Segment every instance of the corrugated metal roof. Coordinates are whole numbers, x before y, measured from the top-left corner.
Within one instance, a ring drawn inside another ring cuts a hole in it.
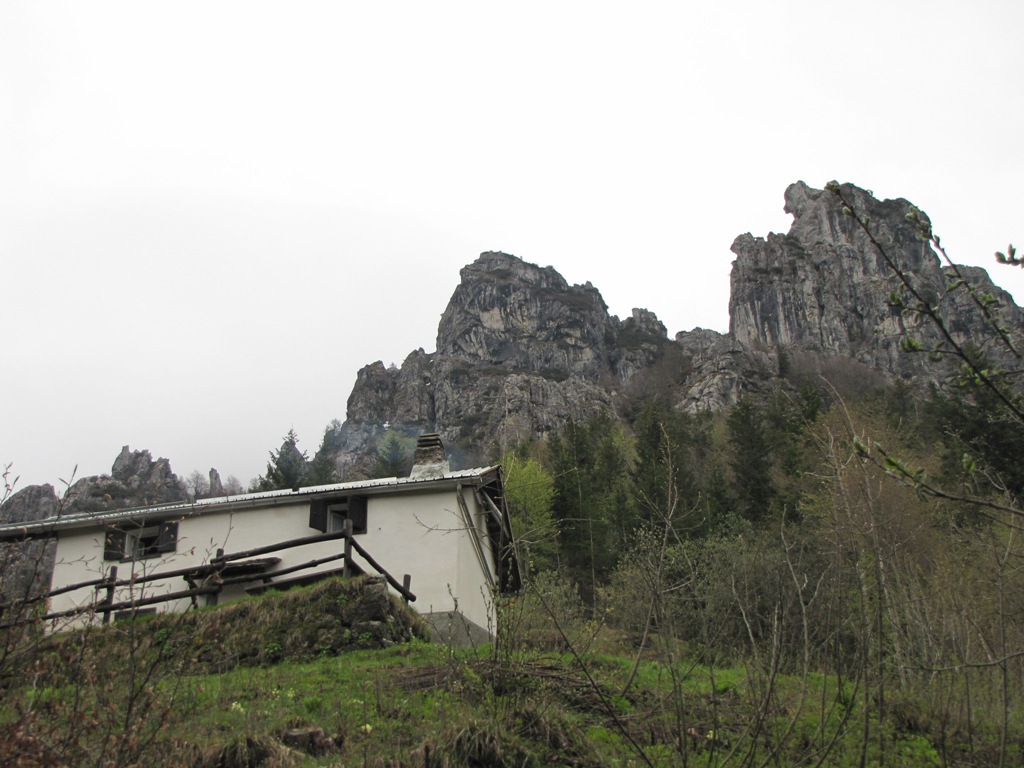
[[[392,492],[400,493],[426,489],[430,486],[453,486],[463,481],[482,481],[488,475],[496,471],[498,466],[491,466],[446,472],[442,476],[426,478],[396,477],[347,482],[325,485],[252,493],[151,506],[62,515],[31,522],[0,524],[0,540],[43,534],[64,529],[101,525],[123,520],[198,516],[220,508],[272,506],[326,494],[346,494],[361,491],[373,495]]]

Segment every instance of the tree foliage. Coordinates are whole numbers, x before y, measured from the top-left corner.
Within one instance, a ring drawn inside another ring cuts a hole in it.
[[[297,488],[304,485],[308,470],[306,454],[298,448],[298,437],[294,430],[290,429],[283,439],[281,446],[277,451],[270,452],[269,460],[265,474],[259,477],[254,483],[254,490],[262,491]]]
[[[341,481],[334,459],[335,454],[341,449],[340,435],[341,431],[341,423],[336,419],[331,421],[325,429],[320,446],[309,463],[305,484],[310,486],[331,484]]]
[[[598,584],[604,582],[617,560],[621,546],[636,524],[633,508],[634,502],[630,480],[629,446],[624,431],[611,415],[602,413],[580,424],[570,420],[562,433],[550,440],[551,464],[555,490],[554,513],[560,532],[560,564],[590,600],[595,598]]]
[[[501,463],[504,475],[504,492],[509,511],[521,567],[525,570],[527,576],[553,569],[557,562],[559,546],[559,532],[553,513],[555,494],[555,480],[538,459],[515,452],[509,452],[503,457]]]
[[[411,470],[413,458],[416,446],[416,438],[395,429],[388,429],[378,441],[375,450],[375,463],[374,476],[381,477],[397,477],[408,476]]]
[[[732,452],[731,467],[738,510],[749,520],[763,520],[768,518],[774,500],[777,494],[772,469],[772,446],[769,441],[764,411],[749,398],[743,398],[733,407],[728,417],[729,442]]]
[[[206,475],[198,470],[194,470],[185,478],[185,484],[189,495],[193,500],[203,498],[209,494],[210,488],[209,481]]]

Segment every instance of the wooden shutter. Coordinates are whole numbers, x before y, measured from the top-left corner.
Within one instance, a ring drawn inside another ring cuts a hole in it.
[[[353,533],[359,534],[363,534],[367,532],[367,498],[364,496],[352,496],[349,500],[348,505],[347,518],[351,520],[353,525]]]
[[[328,513],[326,500],[319,499],[311,501],[309,521],[309,527],[322,532],[327,532],[328,524]]]
[[[126,531],[116,528],[107,531],[104,544],[104,560],[110,561],[114,560],[119,561],[125,557]]]
[[[157,551],[161,553],[173,552],[176,550],[178,526],[178,522],[165,522],[160,524],[157,543]]]

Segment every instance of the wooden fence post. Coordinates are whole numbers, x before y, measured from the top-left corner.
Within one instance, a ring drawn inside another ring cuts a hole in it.
[[[108,625],[111,619],[110,605],[111,607],[114,603],[115,584],[117,580],[118,566],[110,566],[106,589],[106,594],[102,603],[103,617],[103,624]]]
[[[209,606],[215,606],[219,604],[219,595],[221,591],[220,584],[221,579],[219,570],[210,574],[204,579],[203,583],[204,587],[212,581],[214,585],[219,588],[206,596],[206,604]],[[223,560],[225,552],[223,548],[218,548],[213,562],[220,563],[223,567]]]
[[[403,596],[404,603],[408,605],[409,601],[407,595],[411,592],[410,588],[411,584],[411,574],[404,574],[403,579],[403,587],[404,591]]]
[[[351,519],[346,517],[344,521],[344,529],[345,533],[343,575],[344,578],[349,578],[352,572],[351,563],[351,553],[352,549],[351,538],[353,534],[353,524]]]

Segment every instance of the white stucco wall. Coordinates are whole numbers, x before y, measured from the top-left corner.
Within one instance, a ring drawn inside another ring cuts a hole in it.
[[[478,509],[474,503],[472,489],[464,489],[464,493],[471,516],[479,548],[474,546],[474,538],[469,536],[460,537],[458,544],[459,565],[455,593],[459,596],[458,607],[461,613],[491,634],[495,632],[493,604],[497,585],[497,571],[483,511]],[[481,569],[481,557],[487,572]]]
[[[435,491],[369,496],[367,508],[367,533],[355,538],[399,583],[405,573],[412,576],[410,588],[418,598],[412,606],[423,614],[457,609],[474,624],[493,631],[491,584],[484,573],[453,489]],[[177,550],[161,557],[129,562],[104,561],[104,534],[102,530],[62,531],[58,538],[57,557],[52,584],[55,588],[104,576],[111,565],[118,565],[118,578],[207,564],[220,547],[230,553],[320,533],[309,527],[309,498],[294,503],[232,511],[211,510],[199,516],[179,518]],[[264,556],[281,558],[275,570],[343,551],[344,541],[338,540],[284,550]],[[185,580],[180,577],[118,590],[116,601],[187,589]],[[486,566],[493,575],[495,566],[481,512],[477,510],[472,488],[463,488],[463,495],[481,540],[480,549]],[[96,598],[93,587],[52,598],[50,610],[55,612],[90,603]],[[226,588],[218,599],[222,603],[244,596],[244,585]],[[320,570],[340,569],[341,560],[283,577],[288,578]],[[190,606],[189,600],[157,605],[157,610],[184,610]],[[376,572],[355,553],[355,559],[368,574]]]

